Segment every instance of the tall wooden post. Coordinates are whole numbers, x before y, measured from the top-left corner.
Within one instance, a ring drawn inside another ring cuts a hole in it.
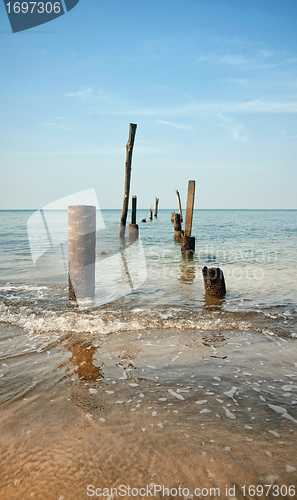
[[[130,189],[130,184],[132,164],[132,156],[135,137],[136,132],[137,124],[133,124],[129,123],[129,135],[128,142],[126,146],[126,152],[125,175],[125,183],[123,203],[122,212],[120,223],[120,237],[125,237],[126,219],[127,219],[128,205]]]
[[[177,197],[179,210],[180,218],[180,222],[183,222],[182,212],[182,208],[181,204],[180,195],[178,190],[176,190]]]
[[[188,187],[187,204],[186,210],[185,229],[185,235],[189,237],[191,236],[192,223],[193,213],[194,204],[195,188],[195,181],[191,179],[188,183]]]
[[[158,210],[158,206],[159,198],[155,197],[155,204],[154,217],[157,218]]]
[[[137,202],[137,198],[134,194],[134,196],[132,196],[131,220],[131,224],[129,224],[129,241],[132,242],[137,240],[139,235],[139,231],[138,226],[136,223],[136,218]]]
[[[195,237],[191,237],[192,222],[193,214],[194,203],[195,189],[195,181],[191,179],[188,183],[188,190],[187,201],[186,214],[184,234],[182,236],[182,241],[181,250],[183,257],[188,258],[192,258],[195,252]]]
[[[68,251],[69,273],[69,300],[81,300],[95,297],[95,259],[96,237],[96,206],[74,205],[68,207]]]

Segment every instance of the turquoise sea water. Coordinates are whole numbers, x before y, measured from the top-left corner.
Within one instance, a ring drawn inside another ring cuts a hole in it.
[[[102,285],[102,270],[108,276],[111,272],[112,262],[108,257],[118,254],[117,237],[120,210],[106,210],[102,212],[107,232],[102,238],[102,231],[97,232],[97,258],[101,265],[101,270],[97,271],[97,293],[101,307],[91,309],[86,315],[91,314],[93,319],[91,329],[100,335],[117,331],[146,328],[153,321],[156,328],[197,328],[218,329],[218,322],[213,322],[206,303],[201,270],[203,266],[220,266],[224,273],[228,292],[217,312],[221,321],[219,327],[228,329],[233,321],[240,329],[251,323],[256,331],[269,331],[273,334],[295,338],[297,334],[296,322],[297,314],[297,262],[296,258],[297,238],[297,211],[253,210],[195,210],[192,233],[196,238],[196,253],[193,261],[185,262],[181,259],[180,246],[173,243],[173,225],[170,220],[170,210],[160,210],[158,218],[146,223],[139,222],[141,241],[146,261],[139,263],[139,255],[132,255],[130,263],[136,273],[141,272],[141,278],[132,289],[121,288],[123,277],[120,272],[114,278],[111,284]],[[57,272],[53,261],[45,262],[42,268],[35,268],[32,260],[27,232],[27,222],[33,211],[1,211],[0,216],[1,243],[0,320],[11,325],[28,327],[41,332],[48,332],[55,324],[55,331],[81,331],[80,321],[85,317],[83,312],[74,310],[69,306],[67,298],[67,259],[64,263],[64,267]],[[57,227],[64,226],[67,235],[67,217],[58,212],[55,216],[58,222]],[[139,221],[148,215],[144,210],[137,213]],[[126,321],[117,321],[122,314],[126,315]],[[106,311],[111,314],[111,320],[105,319]],[[84,323],[84,329],[89,329],[88,324]],[[63,253],[67,256],[67,245]]]

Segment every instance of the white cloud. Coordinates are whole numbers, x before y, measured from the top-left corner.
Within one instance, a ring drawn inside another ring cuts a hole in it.
[[[231,134],[230,138],[234,140],[242,142],[246,142],[248,139],[248,132],[245,126],[242,125],[235,121],[235,120],[223,115],[218,115],[218,120],[217,124],[227,129],[231,132]]]
[[[216,114],[220,113],[225,114],[231,114],[243,113],[254,114],[261,113],[265,114],[276,113],[293,114],[297,113],[297,99],[295,96],[287,100],[270,100],[261,98],[248,101],[190,101],[192,102],[180,106],[164,108],[154,108],[150,107],[146,108],[128,108],[125,110],[118,110],[110,111],[110,113],[122,115],[153,116],[163,115],[164,116],[192,116],[198,113]]]
[[[106,100],[107,96],[108,96],[107,92],[106,92],[102,90],[96,90],[92,88],[86,88],[77,92],[68,93],[67,92],[66,97],[72,97],[77,98],[84,101],[87,100]]]
[[[193,127],[187,125],[181,124],[170,122],[163,120],[158,120],[159,123],[170,126],[174,128],[181,129],[189,130],[193,130]]]
[[[222,63],[231,65],[236,66],[234,65],[239,65],[248,64],[249,62],[250,61],[243,56],[239,56],[231,55],[226,54],[218,59],[219,62]]]
[[[71,124],[66,122],[67,121],[63,120],[63,117],[57,117],[55,121],[50,122],[46,122],[45,125],[48,126],[55,127],[61,130],[67,131],[71,130],[79,128],[78,127],[78,121],[72,122]]]
[[[112,147],[114,146],[109,146],[105,148],[100,148],[95,150],[91,150],[51,151],[0,151],[0,156],[7,156],[5,155],[14,156],[78,156],[123,156],[124,147],[122,146]],[[167,151],[156,147],[150,146],[142,146],[136,148],[135,151],[136,153],[145,154],[156,154],[167,153]]]
[[[273,51],[265,49],[261,50],[260,52],[262,56],[268,58],[266,57],[271,57],[273,55]]]

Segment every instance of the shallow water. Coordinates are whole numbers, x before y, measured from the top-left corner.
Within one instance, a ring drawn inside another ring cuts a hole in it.
[[[140,226],[148,279],[138,287],[117,299],[94,308],[80,310],[67,302],[67,274],[52,275],[46,267],[39,271],[33,266],[26,234],[26,222],[31,212],[2,212],[0,307],[1,328],[0,351],[1,499],[56,499],[89,498],[87,486],[117,488],[124,484],[139,488],[149,485],[163,485],[169,489],[183,487],[183,493],[157,491],[136,498],[212,498],[244,498],[244,485],[267,485],[284,486],[277,498],[295,498],[289,487],[297,484],[296,426],[297,422],[296,274],[297,211],[195,211],[193,232],[196,236],[196,257],[191,263],[181,261],[179,246],[173,244],[170,211],[161,211],[158,220]],[[225,273],[227,293],[225,300],[209,302],[204,296],[201,268],[205,265],[219,265]],[[106,225],[117,223],[119,211],[102,211]],[[269,495],[247,494],[245,498],[275,498],[278,490],[269,490]],[[101,258],[101,239],[97,238],[97,255]],[[226,486],[235,488],[235,495],[226,493]],[[118,496],[110,494],[110,498],[129,498],[118,491]],[[115,254],[112,248],[107,257]]]

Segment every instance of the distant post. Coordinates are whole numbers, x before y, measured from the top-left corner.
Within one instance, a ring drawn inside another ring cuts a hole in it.
[[[153,219],[153,212],[152,208],[150,208],[149,215],[149,220],[152,221]]]
[[[134,194],[134,196],[132,196],[131,219],[131,224],[129,224],[129,241],[132,242],[137,240],[139,236],[139,231],[138,226],[136,223],[136,218],[137,202],[137,198]]]
[[[155,204],[154,217],[157,218],[158,210],[158,208],[159,198],[155,197]]]
[[[179,213],[175,213],[174,216],[174,241],[176,242],[180,242],[181,240],[181,226],[180,215]]]
[[[96,237],[96,206],[73,205],[68,207],[68,254],[69,276],[69,300],[77,300],[95,297],[95,259]]]
[[[129,135],[128,142],[126,146],[126,152],[125,175],[125,183],[123,203],[122,212],[120,223],[120,237],[124,238],[125,236],[126,221],[127,217],[129,196],[130,190],[130,184],[132,164],[132,156],[137,124],[133,124],[129,123]]]
[[[182,208],[181,204],[180,195],[178,190],[176,190],[177,197],[179,210],[180,218],[180,222],[183,222],[182,212]]]
[[[195,181],[191,179],[188,183],[188,187],[187,202],[186,212],[185,227],[184,232],[182,235],[182,241],[181,248],[182,256],[186,258],[192,258],[195,252],[195,237],[191,237],[192,224],[194,203],[195,191]]]

